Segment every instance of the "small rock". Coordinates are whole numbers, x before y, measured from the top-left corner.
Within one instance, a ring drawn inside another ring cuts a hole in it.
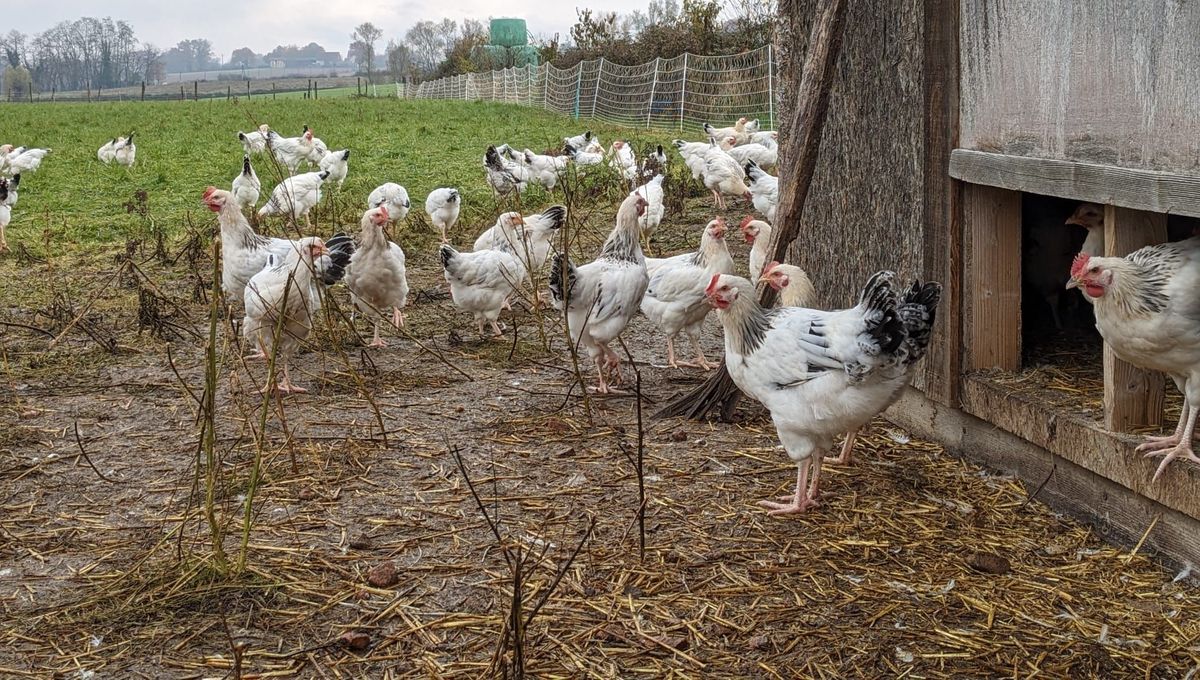
[[[626,433],[626,429],[624,426],[618,425],[613,427],[613,429],[616,433],[620,434],[624,434]]]
[[[312,489],[307,487],[299,491],[298,496],[300,500],[311,500],[317,497],[317,493]]]
[[[369,570],[367,574],[367,582],[371,585],[378,588],[388,588],[396,584],[399,580],[396,567],[393,562],[385,562],[377,565]]]
[[[338,641],[343,647],[358,651],[365,650],[370,644],[370,634],[360,631],[349,631],[339,636]]]
[[[573,457],[576,455],[576,451],[574,447],[569,447],[556,454],[556,456],[562,458],[569,457]]]
[[[967,565],[973,569],[980,572],[999,575],[1005,574],[1012,570],[1010,563],[1006,558],[996,555],[985,553],[975,553],[967,559]]]
[[[687,440],[687,432],[683,430],[677,430],[672,432],[670,436],[670,440],[674,442],[683,442]]]
[[[767,650],[769,646],[769,638],[764,635],[753,636],[749,641],[748,644],[751,649],[760,651]]]
[[[464,412],[465,408],[461,405],[457,405],[456,407],[455,405],[455,412],[460,413]]]
[[[358,550],[365,550],[373,547],[373,541],[369,536],[363,535],[359,535],[351,538],[349,542],[349,547]]]

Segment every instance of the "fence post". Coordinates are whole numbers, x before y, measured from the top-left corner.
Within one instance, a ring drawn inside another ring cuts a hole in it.
[[[543,109],[551,109],[549,94],[550,94],[549,87],[549,77],[551,65],[548,63],[541,65],[545,72],[543,91]]]
[[[141,83],[141,101],[145,101],[145,82],[144,79]]]
[[[773,88],[773,75],[772,44],[768,42],[767,49],[768,83],[769,129],[774,131],[773,112],[774,103]]]
[[[656,89],[660,59],[658,56],[655,59],[654,73],[649,97],[649,101],[647,115],[646,127],[649,128],[651,124],[651,117],[654,105],[654,98]]]
[[[227,101],[231,101],[232,97],[231,94],[231,85],[227,83]]]
[[[577,83],[574,110],[574,118],[578,120],[580,113],[581,84],[582,72],[582,61],[577,63]]]
[[[276,98],[276,83],[272,81],[272,100],[274,101]]]
[[[591,115],[592,119],[596,117],[596,111],[601,78],[604,64],[604,57],[600,56],[597,74]]]
[[[688,56],[688,54],[686,51],[684,55],[680,101],[679,129],[682,133],[683,128],[684,114],[686,96]]]
[[[194,100],[198,102],[198,81],[194,81]]]
[[[249,101],[251,97],[251,84],[250,79],[247,79],[246,83],[247,93],[247,100]]]
[[[184,87],[181,83],[180,88],[181,101],[185,101],[185,94]]]

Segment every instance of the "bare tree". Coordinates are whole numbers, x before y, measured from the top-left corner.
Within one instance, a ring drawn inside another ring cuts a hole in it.
[[[356,43],[361,43],[365,58],[366,64],[368,82],[371,82],[371,77],[375,53],[375,43],[382,37],[383,31],[370,22],[365,22],[356,27],[351,37]]]

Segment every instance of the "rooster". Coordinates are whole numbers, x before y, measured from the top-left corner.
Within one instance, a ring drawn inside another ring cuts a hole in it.
[[[374,318],[374,335],[371,347],[385,347],[386,343],[379,337],[379,317],[390,308],[392,312],[392,325],[398,329],[403,328],[405,319],[403,309],[406,305],[408,290],[405,255],[400,246],[388,240],[383,227],[390,221],[386,206],[379,206],[365,212],[361,221],[362,231],[358,247],[353,254],[346,275],[347,286],[350,290],[352,303],[361,312]]]
[[[271,128],[266,124],[261,124],[256,131],[252,131],[247,133],[239,131],[237,135],[244,148],[244,153],[250,155],[263,153],[267,148],[267,138]]]
[[[311,172],[287,177],[275,187],[269,200],[258,212],[259,216],[282,214],[287,215],[294,226],[297,216],[303,216],[307,227],[311,227],[309,212],[321,200],[321,187],[329,176],[329,169],[318,172]]]
[[[502,156],[495,146],[489,146],[485,152],[484,161],[487,182],[499,196],[515,192],[519,194],[525,190],[529,177],[529,171],[522,165]]]
[[[763,170],[753,161],[749,161],[745,165],[744,169],[747,179],[752,202],[756,210],[768,219],[766,220],[773,224],[775,220],[778,200],[778,178],[767,173]]]
[[[281,256],[272,256],[266,267],[252,277],[246,287],[244,295],[245,317],[243,323],[243,333],[246,340],[256,346],[262,355],[269,356],[273,348],[277,348],[283,367],[283,378],[274,388],[282,393],[300,393],[308,391],[292,383],[289,370],[290,357],[297,347],[311,332],[314,316],[320,307],[320,293],[314,284],[315,260],[329,255],[329,250],[319,237],[305,237],[298,242],[295,249]],[[265,386],[263,392],[270,390],[272,386]]]
[[[783,446],[798,468],[794,493],[780,499],[788,502],[760,501],[773,515],[801,513],[817,505],[821,461],[838,434],[855,430],[886,408],[909,381],[911,368],[927,348],[941,289],[939,283],[916,284],[902,297],[894,290],[895,274],[886,271],[874,274],[862,290],[857,307],[834,312],[800,308],[763,309],[757,302],[753,283],[737,276],[715,275],[705,292],[724,326],[726,365],[733,382],[744,392],[767,406]]]
[[[492,247],[471,252],[460,252],[448,243],[442,244],[439,251],[445,278],[450,285],[452,299],[458,307],[473,314],[480,335],[484,335],[484,323],[490,324],[494,338],[503,334],[497,320],[510,295],[518,289],[528,273],[514,246],[521,239],[516,230],[523,220],[520,213],[504,213],[499,221],[500,233],[492,242]]]
[[[1135,450],[1148,456],[1164,456],[1151,481],[1157,481],[1170,462],[1178,458],[1200,463],[1193,450],[1192,442],[1200,403],[1200,296],[1200,238],[1191,238],[1183,241],[1145,247],[1123,257],[1095,257],[1081,252],[1072,263],[1067,289],[1080,288],[1085,299],[1093,305],[1098,331],[1117,356],[1133,365],[1169,374],[1185,399],[1180,420],[1174,433],[1167,437],[1152,437]]]
[[[638,219],[640,233],[645,245],[649,245],[650,238],[660,225],[665,212],[663,182],[665,177],[660,174],[655,176],[650,180],[633,191],[648,202],[644,212]]]
[[[368,196],[368,209],[382,206],[387,208],[389,223],[397,223],[406,217],[411,205],[407,190],[401,185],[391,182],[387,182],[374,189]]]
[[[439,188],[433,190],[427,197],[425,204],[425,210],[433,225],[439,229],[442,243],[448,242],[447,232],[457,222],[461,208],[461,195],[457,188]]]
[[[321,158],[318,163],[318,167],[322,170],[328,171],[329,175],[326,181],[332,182],[337,181],[339,190],[348,174],[348,162],[351,152],[349,149],[337,151],[328,153]]]
[[[261,183],[251,164],[249,154],[245,154],[243,158],[242,171],[232,180],[232,193],[235,201],[241,209],[254,207],[260,198],[261,188]]]
[[[609,381],[619,385],[623,380],[620,370],[621,359],[609,346],[624,330],[635,314],[648,284],[645,259],[640,246],[638,219],[644,212],[647,204],[644,198],[635,193],[626,197],[618,210],[616,225],[603,246],[599,255],[593,262],[577,267],[570,262],[565,253],[561,253],[553,260],[549,280],[549,288],[556,307],[565,311],[573,347],[583,346],[598,369],[598,384],[594,391],[601,393],[612,392]]]
[[[672,266],[660,266],[651,277],[640,306],[642,313],[667,334],[667,365],[672,368],[697,367],[709,370],[713,367],[707,360],[699,341],[703,323],[710,309],[705,296],[705,288],[714,274],[731,274],[735,264],[729,253],[725,237],[726,225],[723,219],[718,217],[707,225],[702,238],[700,247],[691,260]],[[674,340],[682,330],[691,342],[696,354],[696,363],[677,361],[674,349]]]

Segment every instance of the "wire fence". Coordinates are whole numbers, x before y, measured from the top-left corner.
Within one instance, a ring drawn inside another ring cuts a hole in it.
[[[739,117],[759,118],[765,129],[775,129],[776,94],[776,62],[771,45],[736,55],[706,56],[687,54],[628,67],[601,59],[580,62],[566,70],[547,64],[451,76],[407,88],[406,95],[413,98],[480,100],[521,104],[627,126],[682,130],[685,122],[710,122],[723,127]]]

